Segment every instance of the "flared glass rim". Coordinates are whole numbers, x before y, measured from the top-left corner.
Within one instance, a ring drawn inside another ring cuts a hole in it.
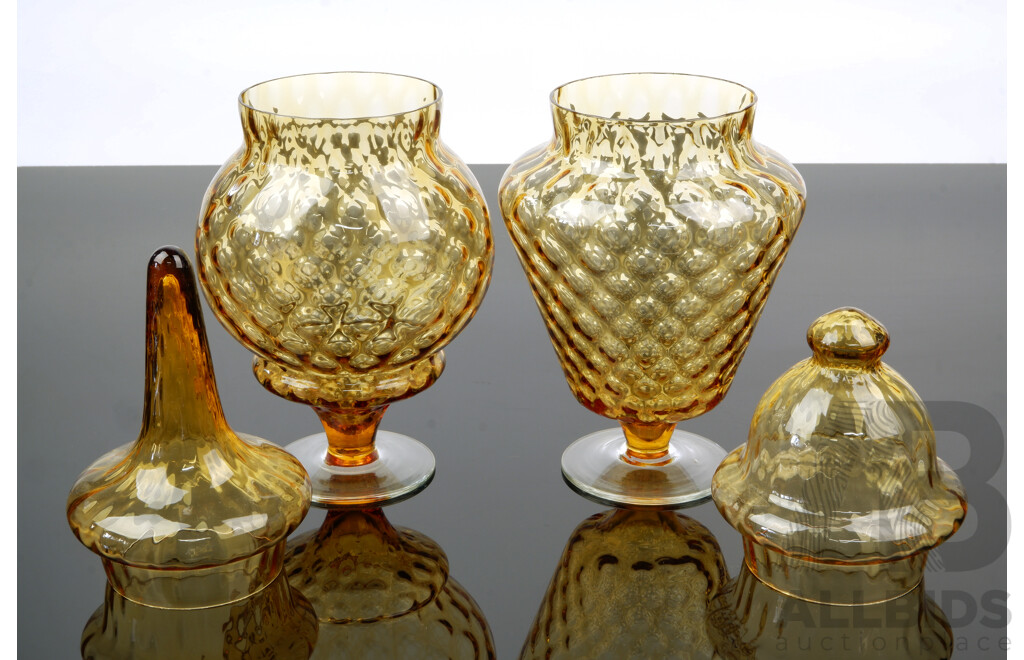
[[[574,115],[627,124],[641,124],[646,125],[692,123],[719,121],[730,117],[742,115],[757,104],[758,98],[755,92],[747,86],[728,79],[697,74],[670,72],[638,71],[590,76],[573,80],[559,85],[550,92],[549,99],[552,106]],[[738,108],[727,112],[711,115],[688,117],[647,119],[616,116],[581,111],[568,106],[559,101],[559,95],[571,86],[593,80],[617,78],[664,77],[670,76],[692,80],[697,79],[721,83],[725,86],[734,87],[749,95],[749,101]]]
[[[271,116],[314,121],[351,121],[374,120],[400,116],[422,111],[433,106],[441,105],[443,93],[439,86],[423,78],[405,74],[377,71],[365,71],[347,70],[345,71],[329,71],[295,74],[264,80],[247,87],[240,92],[238,98],[239,105],[251,111]],[[262,86],[286,80],[295,80],[320,76],[348,77],[353,75],[364,76],[379,76],[384,78],[401,79],[423,83],[432,88],[435,97],[428,102],[395,112],[378,114],[317,116],[277,112],[267,108],[259,107],[247,99],[251,92]]]

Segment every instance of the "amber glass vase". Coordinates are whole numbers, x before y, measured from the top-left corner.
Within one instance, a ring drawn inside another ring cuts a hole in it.
[[[570,536],[522,650],[520,660],[574,660],[583,658],[709,660],[714,654],[705,625],[709,604],[728,583],[728,572],[718,542],[709,530],[697,521],[672,511],[647,508],[636,510],[615,509],[591,516],[578,525]]]
[[[319,636],[313,659],[358,658],[362,660],[389,660],[400,658],[431,660],[493,660],[495,654],[489,625],[476,602],[450,574],[448,559],[440,545],[418,531],[392,526],[378,506],[372,509],[336,508],[329,511],[320,529],[298,536],[289,542],[285,568],[290,583],[312,603],[319,619]]]
[[[670,506],[696,502],[709,496],[711,475],[726,452],[710,440],[675,429],[676,423],[708,412],[725,396],[805,209],[805,187],[799,174],[784,158],[752,140],[755,94],[739,84],[700,76],[646,73],[603,76],[571,82],[551,94],[555,138],[518,159],[506,172],[500,188],[500,208],[573,394],[588,409],[620,422],[621,428],[594,433],[569,446],[562,458],[563,473],[572,486],[597,500],[620,504]]]
[[[239,101],[245,143],[217,173],[203,200],[196,240],[200,277],[211,306],[228,332],[256,354],[253,372],[272,393],[314,407],[326,431],[289,445],[313,479],[313,503],[337,506],[399,501],[427,486],[434,472],[434,457],[424,445],[406,436],[376,430],[387,406],[431,386],[444,367],[442,348],[470,321],[489,283],[493,250],[486,205],[472,173],[439,139],[441,92],[433,83],[393,74],[344,72],[294,76],[261,83],[242,92]]]
[[[101,555],[109,583],[122,601],[141,606],[132,610],[144,617],[145,608],[171,610],[213,608],[237,602],[266,590],[281,572],[286,536],[297,527],[310,507],[310,483],[299,462],[281,449],[259,438],[235,433],[226,422],[217,392],[195,281],[187,258],[176,247],[158,250],[148,263],[145,404],[141,431],[137,440],[106,453],[83,472],[68,497],[67,516],[73,532],[89,549]],[[132,613],[115,618],[131,628]],[[203,619],[182,615],[178,621]]]

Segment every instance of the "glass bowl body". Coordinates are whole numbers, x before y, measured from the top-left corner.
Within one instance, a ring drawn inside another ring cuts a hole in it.
[[[265,82],[243,91],[239,101],[245,142],[213,178],[202,203],[196,245],[201,283],[218,318],[233,336],[276,368],[260,378],[264,384],[296,400],[333,401],[351,409],[396,400],[417,386],[401,387],[417,364],[439,351],[466,325],[478,307],[489,282],[493,250],[485,201],[471,172],[439,139],[441,90],[426,81],[394,74],[343,72],[297,76]],[[329,387],[339,378],[345,387]]]

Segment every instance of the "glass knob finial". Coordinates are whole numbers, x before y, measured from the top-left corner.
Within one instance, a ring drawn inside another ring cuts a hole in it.
[[[888,333],[882,324],[866,313],[856,308],[848,307],[834,310],[819,317],[808,329],[807,340],[815,355],[820,360],[827,363],[857,362],[868,363],[877,361],[888,349],[890,341]]]

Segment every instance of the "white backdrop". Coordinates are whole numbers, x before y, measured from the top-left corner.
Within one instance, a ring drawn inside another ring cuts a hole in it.
[[[1006,3],[1001,1],[785,0],[776,2],[595,0],[586,1],[528,0],[504,3],[397,0],[370,2],[216,0],[156,3],[133,0],[31,0],[18,6],[18,165],[217,164],[242,142],[235,101],[240,90],[260,80],[302,72],[338,70],[381,70],[417,75],[438,84],[445,92],[442,138],[469,163],[506,163],[551,134],[547,95],[557,84],[588,75],[639,70],[701,73],[743,82],[760,95],[755,137],[798,162],[1006,162]]]

